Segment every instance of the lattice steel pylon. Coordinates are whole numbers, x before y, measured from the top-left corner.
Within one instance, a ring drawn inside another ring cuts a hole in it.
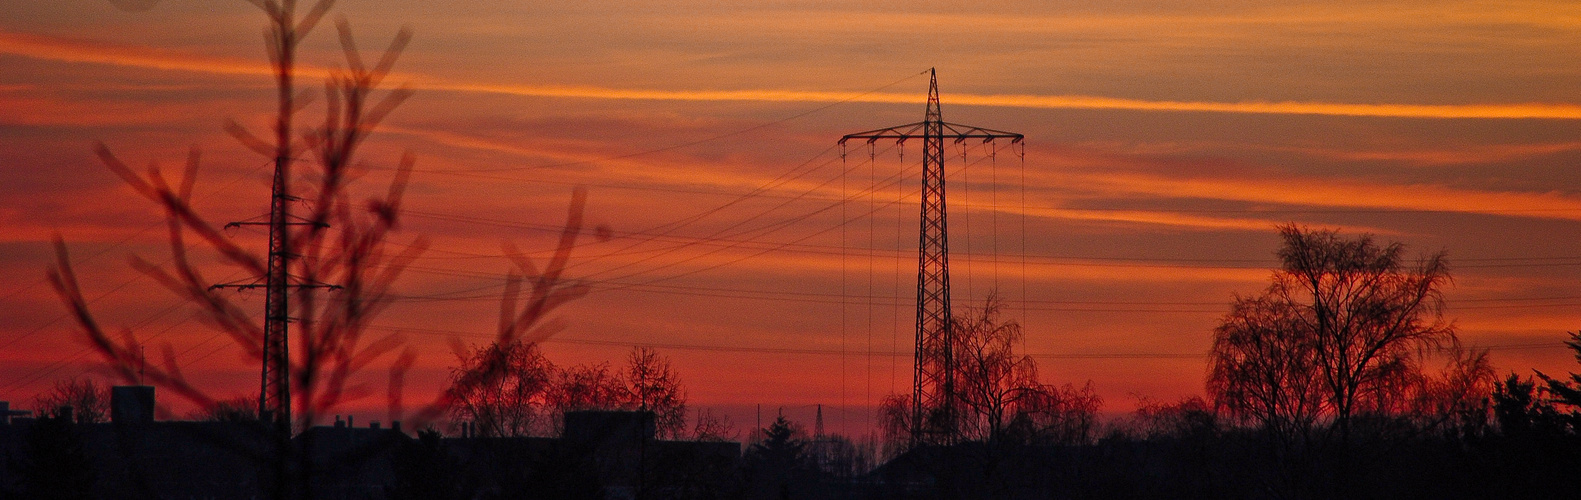
[[[1008,138],[1014,143],[1024,140],[1023,134],[942,122],[935,69],[930,69],[930,82],[925,119],[921,122],[845,135],[838,141],[842,146],[851,139],[864,139],[870,144],[881,139],[892,139],[902,143],[908,139],[921,138],[924,142],[917,289],[916,334],[912,419],[910,432],[913,446],[925,444],[953,444],[958,437],[955,383],[956,366],[953,354],[954,334],[952,325],[948,254],[948,235],[944,161],[944,141],[951,138],[957,143],[970,139],[980,139],[985,142]]]
[[[276,127],[278,146],[275,154],[268,221],[263,222],[249,221],[228,223],[225,228],[266,224],[269,230],[266,272],[261,284],[257,282],[216,284],[210,288],[234,288],[246,290],[262,286],[266,291],[258,413],[260,420],[273,424],[282,435],[289,437],[292,430],[291,364],[289,350],[290,288],[319,288],[335,290],[340,286],[320,283],[293,283],[290,271],[294,257],[291,242],[291,226],[306,226],[329,227],[325,222],[304,220],[291,214],[291,203],[300,200],[291,194],[290,184],[293,146],[288,134],[289,124],[283,119]],[[280,116],[289,116],[293,105],[288,90],[282,92]],[[290,89],[288,81],[281,88]]]
[[[289,158],[277,157],[272,186],[268,249],[266,305],[259,413],[260,419],[274,417],[276,425],[290,426],[291,408],[289,346],[287,327],[289,320],[288,284],[290,259],[289,248],[289,204],[291,200],[289,193]]]
[[[256,281],[239,283],[216,284],[210,288],[233,288],[245,290],[261,287],[265,289],[265,309],[262,345],[262,356],[258,413],[260,420],[274,424],[283,431],[289,432],[291,419],[291,399],[288,327],[289,319],[289,268],[292,258],[290,251],[290,226],[304,224],[291,221],[290,204],[294,199],[290,194],[290,157],[282,152],[275,159],[275,166],[271,187],[270,213],[266,222],[245,221],[226,224],[227,228],[254,225],[266,225],[269,230],[266,272],[261,284]]]

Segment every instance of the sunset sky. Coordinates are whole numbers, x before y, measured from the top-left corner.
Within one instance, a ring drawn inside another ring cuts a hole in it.
[[[433,245],[398,282],[401,300],[376,322],[380,332],[400,332],[422,351],[407,398],[424,401],[447,382],[453,337],[480,344],[493,333],[505,272],[502,241],[546,257],[574,186],[588,187],[588,221],[611,227],[614,239],[577,247],[570,273],[595,291],[558,312],[568,327],[543,345],[555,363],[622,362],[631,345],[653,346],[673,360],[694,406],[729,414],[741,430],[752,426],[755,404],[808,422],[819,403],[831,430],[865,434],[879,398],[910,387],[921,143],[835,146],[841,135],[922,120],[930,67],[937,67],[944,120],[1026,134],[1025,160],[1008,143],[947,145],[952,277],[956,308],[979,304],[996,289],[1047,383],[1093,383],[1110,413],[1202,393],[1213,329],[1235,296],[1259,293],[1276,265],[1277,225],[1290,222],[1405,243],[1411,256],[1447,250],[1455,279],[1445,296],[1464,343],[1489,350],[1500,374],[1581,371],[1562,342],[1581,300],[1581,81],[1581,5],[1571,2],[1050,1],[925,2],[634,2],[342,0],[335,6],[370,53],[407,25],[416,35],[390,80],[417,90],[367,145],[361,190],[377,195],[404,150],[418,157],[398,245],[423,235]],[[140,12],[101,0],[0,2],[0,398],[21,406],[56,380],[90,372],[96,360],[44,278],[55,232],[67,240],[88,297],[105,325],[171,344],[185,369],[221,395],[256,392],[258,370],[168,292],[126,264],[132,254],[160,263],[169,257],[160,214],[92,156],[98,140],[136,167],[156,162],[174,175],[192,145],[204,151],[196,202],[212,221],[246,220],[267,213],[269,163],[224,134],[226,118],[264,131],[273,110],[260,11],[242,0],[163,0]],[[312,89],[341,60],[333,26],[325,25],[304,43],[302,88]],[[369,399],[350,408],[376,420],[383,402]],[[263,234],[242,229],[232,236],[259,248]],[[305,127],[322,116],[317,102],[298,121]],[[243,279],[232,269],[214,268],[215,280]],[[237,298],[262,312],[262,294]]]

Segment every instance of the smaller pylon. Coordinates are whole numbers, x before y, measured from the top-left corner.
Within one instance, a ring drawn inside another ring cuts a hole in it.
[[[822,409],[822,404],[818,404],[816,412],[814,436],[815,440],[821,441],[823,439],[825,431],[824,421]]]

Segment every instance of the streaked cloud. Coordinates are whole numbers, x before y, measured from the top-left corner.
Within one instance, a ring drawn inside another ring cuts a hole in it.
[[[252,76],[266,76],[272,73],[268,65],[252,61],[195,56],[145,47],[104,43],[89,40],[73,39],[28,33],[0,32],[0,53],[39,59],[73,63],[91,63],[151,69]]]
[[[1173,198],[1194,198],[1313,207],[1450,212],[1500,215],[1548,219],[1581,220],[1581,200],[1558,192],[1506,192],[1465,189],[1427,183],[1407,185],[1373,183],[1351,179],[1294,178],[1268,179],[1178,178],[1132,173],[1088,174],[1079,175],[1084,186],[1106,186],[1108,191],[1119,194],[1146,195]]]
[[[1445,119],[1581,119],[1581,105],[1562,103],[1411,104],[1386,103],[1272,102],[1255,101],[1227,102],[1152,100],[1083,95],[987,94],[949,94],[951,104],[1036,109],[1080,109],[1167,112],[1194,112]],[[686,101],[843,102],[914,104],[917,96],[907,93],[776,90],[634,89],[611,87],[514,84],[456,81],[411,74],[392,75],[395,81],[407,81],[412,88],[437,91],[484,93],[532,97]],[[270,75],[268,66],[236,60],[194,56],[140,47],[106,44],[21,33],[0,33],[0,53],[50,60],[233,75]],[[332,72],[324,68],[302,67],[300,76],[325,77]]]
[[[951,104],[1038,109],[1077,109],[1178,112],[1314,115],[1393,118],[1466,119],[1581,119],[1581,105],[1556,103],[1474,104],[1366,104],[1310,102],[1217,102],[1150,100],[1074,95],[1030,95],[1024,94],[978,95],[953,93],[948,96]],[[538,97],[707,101],[826,102],[850,102],[915,104],[916,96],[910,93],[869,93],[772,90],[730,90],[726,91],[629,89],[577,86],[546,86],[466,83],[416,79],[415,87],[437,90],[493,93]]]

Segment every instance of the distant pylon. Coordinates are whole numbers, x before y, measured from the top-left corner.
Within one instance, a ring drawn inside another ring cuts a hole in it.
[[[290,204],[298,199],[290,195],[290,143],[283,133],[278,139],[281,145],[274,160],[275,166],[271,187],[270,215],[267,222],[246,221],[228,223],[227,228],[248,225],[268,225],[269,232],[266,274],[262,285],[266,292],[258,415],[261,420],[270,421],[280,430],[289,434],[292,419],[291,392],[291,369],[289,353],[289,289],[293,287],[338,289],[338,286],[315,283],[292,284],[289,269],[294,256],[291,252],[290,239],[291,226],[308,225],[328,226],[321,222],[294,220],[290,212]],[[257,288],[260,284],[254,282],[218,284],[210,288],[231,288],[246,289]]]
[[[259,418],[289,430],[291,419],[291,403],[288,331],[289,315],[289,268],[291,259],[289,239],[291,225],[302,224],[291,222],[290,203],[293,199],[289,193],[290,161],[287,145],[275,159],[275,167],[271,185],[270,212],[267,222],[248,221],[228,223],[227,228],[249,225],[266,225],[269,231],[266,272],[261,286],[265,289],[265,309],[262,345],[262,356],[258,410]],[[260,287],[254,277],[252,282],[217,284],[210,288],[235,288],[245,290]]]
[[[824,421],[822,409],[822,404],[818,404],[817,407],[815,419],[814,435],[815,441],[820,441],[823,439],[825,431]]]
[[[930,84],[924,121],[916,123],[846,135],[838,141],[842,146],[850,139],[865,139],[869,144],[884,138],[900,142],[919,137],[924,143],[917,289],[916,338],[911,436],[912,444],[953,444],[958,437],[955,383],[956,366],[953,354],[954,334],[952,324],[948,256],[948,240],[943,141],[948,137],[958,144],[968,139],[980,139],[986,142],[1004,138],[1016,143],[1025,138],[1020,134],[943,122],[940,109],[936,71],[930,68]]]
[[[260,419],[273,417],[277,425],[290,425],[291,409],[289,346],[287,331],[289,319],[288,310],[289,222],[289,157],[280,154],[276,159],[271,192],[271,208],[270,212],[264,331],[259,415]]]

